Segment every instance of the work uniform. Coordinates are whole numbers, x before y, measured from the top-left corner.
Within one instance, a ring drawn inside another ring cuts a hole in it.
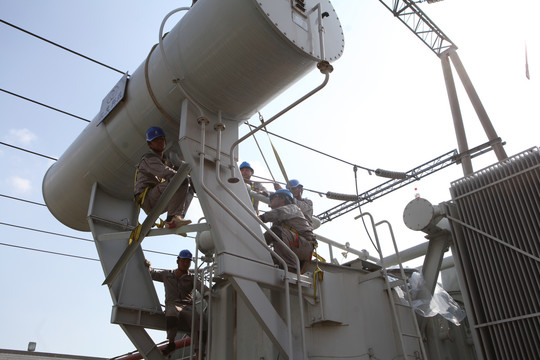
[[[251,190],[262,194],[266,196],[270,195],[269,194],[268,190],[259,182],[249,180],[248,179],[246,183],[250,189]],[[259,200],[252,198],[252,203],[256,213],[258,214],[258,212]]]
[[[191,332],[191,325],[193,310],[192,302],[193,300],[194,276],[192,273],[185,274],[180,277],[176,276],[176,270],[155,270],[151,268],[149,270],[153,280],[164,283],[165,293],[165,314],[167,321],[167,337],[170,342],[174,341],[178,330],[187,332]],[[198,312],[195,310],[194,336],[192,340],[193,348],[198,350],[199,340],[199,330],[200,318]],[[200,290],[200,283],[198,280],[195,285],[198,290]],[[208,287],[204,286],[204,293],[210,293]]]
[[[143,156],[137,168],[137,172],[134,192],[136,199],[149,188],[145,195],[141,208],[148,214],[154,207],[169,184],[171,178],[176,174],[176,170],[168,165],[168,160],[165,154],[163,158],[152,152]],[[188,195],[190,189],[189,180],[186,178],[169,202],[166,208],[169,217],[178,215],[184,218],[191,199]]]
[[[295,202],[302,211],[306,219],[309,223],[310,225],[312,224],[313,208],[313,202],[310,200],[306,198],[302,198],[299,200],[295,198],[294,200]]]
[[[268,231],[264,234],[267,244],[274,244],[274,250],[286,263],[290,271],[296,271],[296,262],[294,257],[283,246],[288,246],[300,260],[301,268],[305,262],[310,260],[314,249],[317,243],[310,224],[306,219],[300,208],[295,204],[289,204],[275,208],[259,216],[263,222],[272,222],[271,230],[281,239],[281,243],[276,240]],[[278,264],[280,263],[273,260]]]

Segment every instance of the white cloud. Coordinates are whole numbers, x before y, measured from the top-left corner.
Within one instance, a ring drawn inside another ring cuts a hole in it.
[[[15,192],[20,193],[29,193],[32,189],[32,185],[30,180],[16,176],[15,176],[8,179],[9,184],[15,189]]]
[[[13,129],[9,130],[8,139],[9,143],[24,145],[28,145],[32,142],[37,139],[37,136],[28,129],[27,128],[24,128],[20,129]]]

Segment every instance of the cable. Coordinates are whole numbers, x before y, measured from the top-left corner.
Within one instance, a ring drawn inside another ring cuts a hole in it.
[[[33,204],[42,206],[46,206],[45,204],[41,203],[34,202],[32,201],[23,199],[10,196],[2,194],[0,194],[1,197],[5,197],[11,199],[25,202]]]
[[[374,248],[380,255],[380,257],[382,257],[382,253],[380,249],[378,249],[373,240],[368,230],[364,217],[361,217],[364,228],[368,237]],[[355,181],[356,197],[359,198],[358,184],[357,171],[356,167],[353,168]],[[360,215],[363,215],[360,204],[358,207]]]
[[[0,144],[6,146],[20,150],[26,152],[39,156],[56,161],[58,160],[58,159],[51,157],[38,153],[25,149],[12,145],[2,142],[0,142]]]
[[[287,185],[284,183],[280,182],[276,182],[270,179],[263,177],[255,175],[252,175],[252,177],[258,179],[263,180],[262,183],[277,183],[281,185]],[[320,195],[321,197],[326,195],[327,193],[310,189],[303,187],[304,191],[308,191]]]
[[[91,258],[75,255],[56,252],[27,247],[20,246],[9,244],[4,243],[0,243],[0,245],[17,248],[27,250],[46,253],[51,254],[64,256],[82,259],[86,260],[99,261],[99,259]]]
[[[22,229],[32,231],[53,235],[85,241],[90,242],[94,242],[94,240],[85,238],[79,237],[58,233],[22,226],[1,222],[0,221],[0,225],[8,226]],[[42,206],[47,206],[44,204],[35,202],[23,199],[5,195],[4,194],[0,194],[1,197],[5,197],[11,199],[29,203]],[[167,253],[153,250],[143,249],[143,251],[158,254],[172,256],[177,256],[177,254]],[[193,239],[194,239],[194,236],[186,236]]]
[[[346,161],[336,157],[320,151],[307,146],[286,138],[284,137],[271,132],[264,129],[260,130],[266,133],[299,146],[320,154],[329,157],[333,159],[361,169],[365,170],[371,175],[372,172],[375,172],[375,170],[360,166]],[[254,125],[248,124],[249,127],[255,127]]]
[[[0,222],[0,225],[8,226],[22,229],[27,230],[43,233],[53,235],[70,238],[89,242],[93,242],[93,240],[74,236],[63,234],[53,232],[32,228],[22,226]]]
[[[94,240],[90,239],[73,236],[59,233],[51,232],[43,230],[17,225],[1,222],[0,221],[0,225],[8,226],[26,230],[38,232],[46,234],[54,235],[83,241],[90,242],[94,242]],[[177,256],[177,254],[163,252],[151,250],[143,249],[143,251],[156,254],[172,256]]]
[[[82,120],[86,122],[91,122],[91,121],[73,114],[67,112],[53,107],[39,102],[15,93],[11,92],[7,90],[3,89],[0,88],[0,91],[2,91],[13,96],[18,97],[25,100],[42,106],[56,111],[76,118]]]
[[[67,48],[44,38],[12,24],[1,19],[0,18],[0,22],[12,27],[34,37],[58,47],[66,51],[70,52],[83,58],[103,66],[119,73],[124,74],[124,72],[105,64],[86,56],[74,51]]]

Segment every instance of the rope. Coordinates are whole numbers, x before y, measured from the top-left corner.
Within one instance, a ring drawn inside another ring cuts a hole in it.
[[[272,147],[276,160],[277,161],[288,188],[290,188],[290,185],[288,177],[280,157],[277,151],[277,150],[272,142],[270,137],[267,131],[266,126],[262,126],[267,135],[269,141]],[[264,119],[261,113],[259,111],[259,118],[260,122],[264,125]]]

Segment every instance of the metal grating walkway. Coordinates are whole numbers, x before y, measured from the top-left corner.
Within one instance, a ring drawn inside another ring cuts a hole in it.
[[[479,358],[492,359],[540,359],[540,154],[537,147],[528,150],[452,183],[450,189],[454,205],[449,209],[454,236],[454,255],[458,257],[457,263],[461,279],[465,284],[466,300],[468,306],[469,320],[474,329],[474,336]]]

